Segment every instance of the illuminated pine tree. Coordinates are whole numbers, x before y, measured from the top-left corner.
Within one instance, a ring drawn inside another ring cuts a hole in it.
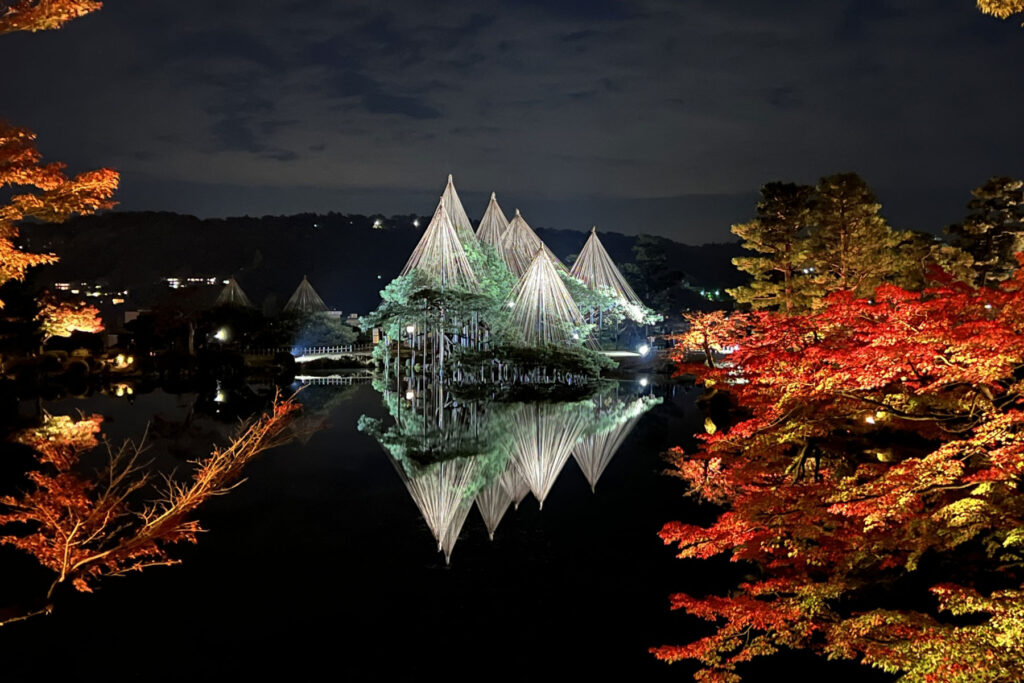
[[[948,231],[954,237],[956,246],[971,254],[974,259],[975,282],[979,285],[991,285],[1009,278],[1017,266],[1014,254],[1024,248],[1024,182],[1006,177],[992,177],[983,185],[972,191],[973,198],[968,204],[968,214],[962,223],[950,227]]]
[[[808,292],[819,297],[834,291],[851,291],[856,297],[870,298],[879,285],[899,279],[907,265],[902,259],[898,246],[906,239],[906,235],[894,232],[879,213],[881,206],[867,184],[857,174],[845,173],[822,178],[817,187],[809,217],[812,225],[808,237],[807,246],[811,255],[806,267],[815,269],[808,279],[813,285]]]
[[[761,188],[761,198],[756,207],[757,218],[749,222],[732,226],[732,232],[743,239],[742,246],[749,251],[758,252],[758,256],[733,258],[733,263],[738,269],[751,275],[752,280],[749,285],[727,290],[738,303],[747,304],[756,309],[776,309],[792,312],[808,307],[807,280],[801,271],[810,267],[808,261],[806,231],[809,218],[809,204],[813,191],[813,187],[772,181]]]

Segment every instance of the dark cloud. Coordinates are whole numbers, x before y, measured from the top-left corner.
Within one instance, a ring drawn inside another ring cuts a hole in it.
[[[231,29],[224,28],[216,30],[206,30],[186,35],[168,45],[168,51],[173,58],[188,60],[200,55],[207,59],[226,58],[235,58],[268,68],[281,68],[285,63],[269,44],[253,36]]]
[[[440,112],[418,98],[388,93],[382,84],[365,75],[351,71],[343,71],[332,78],[329,82],[330,91],[333,96],[341,98],[357,98],[368,112],[378,114],[397,114],[416,119],[424,119],[439,118]]]
[[[481,0],[473,4],[416,2],[362,3],[326,0],[222,1],[197,4],[185,11],[173,0],[112,4],[58,32],[0,37],[0,70],[1,116],[38,131],[44,153],[78,168],[117,166],[125,178],[121,201],[125,208],[172,208],[205,214],[280,212],[310,208],[428,214],[448,172],[455,173],[462,194],[485,201],[492,189],[515,200],[539,224],[572,223],[574,214],[608,229],[663,232],[693,241],[728,238],[728,225],[750,215],[739,209],[765,181],[777,179],[809,182],[834,171],[852,169],[863,174],[907,227],[934,228],[956,220],[970,188],[995,173],[1024,176],[1024,90],[1015,87],[1024,52],[1024,33],[1015,24],[983,17],[970,2],[937,3],[860,0],[765,2],[761,0],[570,0]],[[923,197],[932,197],[929,206],[910,210]],[[935,206],[954,213],[936,219]],[[211,191],[176,192],[184,185]]]
[[[260,153],[266,149],[266,145],[260,142],[249,124],[245,119],[238,117],[229,117],[216,122],[211,129],[218,151],[241,151],[255,153]]]

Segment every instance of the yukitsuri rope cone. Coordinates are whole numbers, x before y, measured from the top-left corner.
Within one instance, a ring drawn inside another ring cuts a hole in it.
[[[509,299],[512,310],[511,320],[522,331],[525,341],[532,344],[552,344],[581,343],[580,330],[585,324],[579,309],[543,248],[538,248],[529,267],[514,288]]]
[[[466,245],[475,243],[477,238],[473,230],[471,222],[462,204],[453,182],[453,176],[449,174],[446,186],[441,196],[441,201],[455,230],[461,242]]]
[[[607,288],[613,290],[617,296],[629,303],[639,306],[643,306],[641,301],[619,270],[603,246],[594,228],[569,273],[592,289]]]
[[[543,242],[525,220],[517,209],[502,238],[501,249],[502,256],[511,273],[517,278],[522,277],[530,265],[537,250],[542,249],[558,269],[567,270],[564,265]]]
[[[305,275],[297,288],[283,308],[285,312],[306,313],[320,313],[328,310],[327,306],[311,285]]]
[[[476,498],[475,503],[485,523],[490,539],[493,540],[495,532],[506,511],[513,500],[513,492],[506,482],[510,475],[514,476],[516,471],[513,463],[509,460],[506,464],[506,470],[481,489]]]
[[[467,494],[477,472],[477,458],[460,457],[435,463],[426,467],[423,472],[411,477],[400,463],[392,459],[395,468],[417,506],[437,542],[439,551],[445,554],[446,563],[450,563],[451,555],[459,535],[473,504],[473,498]]]
[[[591,487],[592,491],[596,491],[596,484],[625,439],[637,424],[643,412],[642,410],[616,425],[608,431],[594,435],[583,437],[573,451],[573,456]]]
[[[491,197],[476,233],[477,239],[482,243],[491,245],[501,252],[502,239],[508,228],[509,223],[496,199],[496,194],[492,192]]]
[[[234,278],[230,278],[225,286],[216,299],[216,306],[225,305],[249,308],[255,308],[251,301]]]
[[[517,418],[511,422],[511,433],[513,438],[512,455],[517,468],[542,508],[547,496],[592,417],[589,409],[567,410],[562,406],[551,404],[530,404],[522,406]]]
[[[468,260],[463,246],[446,210],[443,197],[437,207],[434,215],[409,259],[401,272],[403,276],[415,270],[423,274],[434,284],[442,289],[451,288],[473,291],[478,291],[478,281]]]

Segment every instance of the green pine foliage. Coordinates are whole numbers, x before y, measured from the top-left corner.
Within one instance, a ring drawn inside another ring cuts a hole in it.
[[[871,298],[881,284],[894,284],[916,291],[928,285],[937,269],[963,277],[972,259],[963,251],[922,233],[893,230],[881,214],[881,206],[864,180],[852,172],[823,177],[815,187],[776,182],[763,186],[755,220],[733,226],[732,231],[743,239],[742,246],[756,255],[734,259],[734,266],[752,276],[749,285],[728,290],[737,302],[753,309],[771,309],[793,314],[815,310],[825,296],[838,291],[852,292],[857,298]]]
[[[1006,177],[992,177],[983,185],[972,191],[972,198],[967,207],[969,212],[962,223],[951,226],[948,230],[955,244],[973,257],[972,271],[974,283],[980,286],[994,285],[1009,278],[1018,265],[1014,253],[1024,250],[1024,182]]]
[[[776,309],[790,312],[807,309],[808,305],[806,278],[801,278],[802,271],[810,266],[806,245],[805,233],[809,222],[809,207],[814,188],[790,183],[772,182],[761,187],[761,199],[757,205],[757,217],[750,222],[732,226],[732,232],[742,238],[742,247],[760,255],[733,259],[733,265],[752,276],[750,285],[727,290],[737,303],[746,304],[755,309]]]

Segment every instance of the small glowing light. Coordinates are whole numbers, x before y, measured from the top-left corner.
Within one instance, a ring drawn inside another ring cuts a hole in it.
[[[642,387],[644,387],[648,386],[648,382],[649,383],[647,378],[642,378],[638,381]]]
[[[218,341],[224,342],[228,340],[229,334],[227,328],[220,328],[214,336]]]
[[[991,304],[985,304],[984,307],[986,310],[990,310],[993,308]]]
[[[122,354],[118,354],[115,359],[116,364],[120,366],[125,364],[126,357]]]
[[[218,390],[214,398],[214,402],[219,403],[223,403],[227,401],[227,396],[225,392]]]
[[[126,390],[127,395],[131,396],[134,392],[132,386],[128,385],[125,390]]]
[[[414,227],[418,227],[420,226],[420,222],[418,218],[413,220],[412,224]]]
[[[874,416],[869,415],[864,418],[864,421],[868,424],[873,425],[875,424],[875,420]]]
[[[126,359],[126,363],[130,365],[130,364],[134,363],[134,357],[132,356],[128,356]]]
[[[117,397],[123,397],[125,394],[125,387],[122,385],[117,385],[115,392]]]
[[[579,335],[577,332],[573,332],[572,337],[574,340],[578,340],[579,339]]]
[[[379,280],[383,279],[382,278],[382,277],[379,273],[377,276],[378,281]]]
[[[646,344],[643,344],[638,347],[638,351],[641,355],[645,355],[650,351],[650,347]]]
[[[380,219],[376,219],[373,224],[373,228],[376,229],[380,229],[382,225],[382,221]]]
[[[406,330],[407,334],[412,335],[415,331],[415,325],[411,324],[406,326]]]
[[[407,400],[411,401],[415,399],[415,392],[412,390],[408,390],[405,395],[406,400]]]

